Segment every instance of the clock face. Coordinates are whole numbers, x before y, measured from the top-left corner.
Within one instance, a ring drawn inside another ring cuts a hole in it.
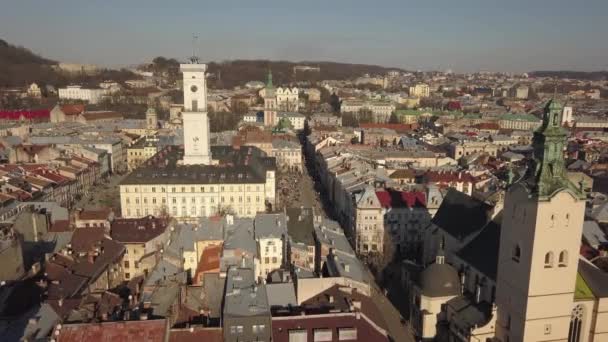
[[[191,91],[191,92],[195,93],[198,89],[196,85],[192,85],[190,89]]]

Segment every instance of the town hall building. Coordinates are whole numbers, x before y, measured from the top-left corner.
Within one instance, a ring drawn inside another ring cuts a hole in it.
[[[158,152],[127,176],[120,184],[120,195],[122,216],[126,218],[135,218],[151,215],[159,216],[169,215],[179,220],[184,221],[226,213],[230,213],[243,217],[254,217],[257,213],[273,207],[275,203],[275,184],[276,162],[274,157],[270,157],[256,147],[244,146],[236,149],[231,146],[210,146],[207,106],[206,65],[199,63],[197,58],[193,57],[190,63],[180,65],[183,76],[184,110],[182,114],[184,130],[184,146],[170,146]]]

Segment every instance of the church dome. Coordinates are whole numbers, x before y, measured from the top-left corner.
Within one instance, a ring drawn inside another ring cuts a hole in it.
[[[429,297],[435,297],[456,296],[460,294],[459,285],[459,277],[458,273],[451,265],[443,263],[434,263],[426,268],[420,275],[419,282],[419,286],[423,295]]]

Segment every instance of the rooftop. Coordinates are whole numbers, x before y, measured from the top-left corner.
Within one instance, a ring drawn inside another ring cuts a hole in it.
[[[275,157],[266,157],[262,151],[255,147],[249,146],[244,146],[236,150],[229,146],[211,146],[212,158],[219,161],[219,165],[180,165],[179,163],[183,158],[184,151],[182,147],[168,146],[151,158],[143,165],[131,173],[122,181],[120,185],[145,184],[220,184],[265,183],[266,171],[276,169]]]

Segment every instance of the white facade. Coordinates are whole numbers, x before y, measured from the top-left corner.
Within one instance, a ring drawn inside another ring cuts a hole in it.
[[[265,278],[271,271],[278,269],[282,266],[283,256],[283,242],[281,238],[268,237],[270,238],[261,238],[257,240],[260,258],[260,270],[261,276]]]
[[[83,88],[80,86],[69,86],[66,88],[58,88],[58,95],[60,99],[79,100],[86,101],[91,104],[95,104],[99,103],[102,98],[106,93],[106,90],[102,89],[93,89]]]
[[[420,83],[422,84],[417,84],[414,86],[409,87],[409,94],[410,96],[421,97],[429,97],[430,95],[430,89],[429,85]]]
[[[292,88],[286,87],[284,88],[279,86],[276,90],[276,102],[279,110],[288,111],[299,111],[299,91],[297,87]]]
[[[211,165],[211,156],[209,144],[209,121],[207,115],[207,101],[206,97],[207,93],[205,74],[206,70],[206,64],[190,63],[192,64],[181,64],[180,68],[183,74],[184,111],[182,113],[184,132],[184,141],[185,151],[183,163],[187,165],[200,164]]]
[[[266,211],[265,200],[274,201],[274,178],[266,184],[166,184],[161,183],[152,185],[125,184],[120,186],[122,217],[127,218],[137,218],[149,215],[159,216],[165,213],[181,221],[202,217],[208,217],[216,215],[222,212],[231,212],[240,217],[254,217],[256,213]]]
[[[279,120],[282,118],[287,118],[290,122],[294,130],[302,130],[304,129],[306,117],[304,115],[297,113],[283,113],[279,114]]]

